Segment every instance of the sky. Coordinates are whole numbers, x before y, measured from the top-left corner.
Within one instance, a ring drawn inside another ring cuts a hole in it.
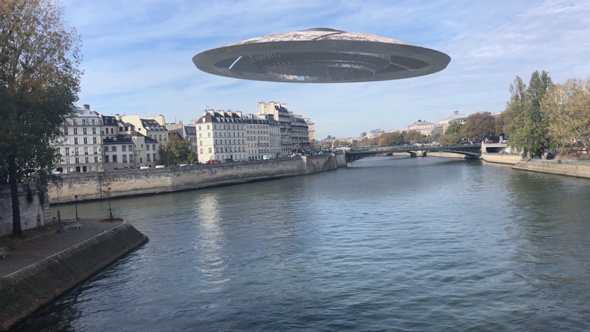
[[[547,71],[554,82],[562,83],[571,78],[587,79],[590,75],[590,1],[532,0],[462,1],[322,0],[255,0],[233,1],[153,0],[62,0],[66,24],[75,28],[81,37],[83,60],[79,68],[83,70],[78,105],[86,104],[103,115],[138,114],[144,117],[163,114],[168,122],[188,122],[200,117],[205,109],[241,111],[245,114],[257,112],[258,103],[274,101],[287,104],[289,110],[315,122],[316,137],[319,141],[329,135],[341,138],[359,136],[374,129],[401,130],[418,120],[436,122],[454,113],[502,112],[510,96],[509,86],[519,75],[527,84],[533,71]],[[191,58],[201,52],[242,40],[277,33],[296,31],[319,27],[377,35],[440,51],[452,58],[446,69],[430,75],[398,80],[357,83],[302,84],[242,80],[213,75],[197,70]]]

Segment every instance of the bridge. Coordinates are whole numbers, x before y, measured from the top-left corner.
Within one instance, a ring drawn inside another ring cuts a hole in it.
[[[390,155],[393,153],[407,153],[412,157],[420,156],[425,157],[428,152],[443,152],[459,154],[475,158],[479,158],[481,155],[481,144],[471,144],[467,145],[438,146],[424,145],[398,146],[374,147],[364,147],[345,151],[346,162],[348,163],[362,158],[381,155]]]

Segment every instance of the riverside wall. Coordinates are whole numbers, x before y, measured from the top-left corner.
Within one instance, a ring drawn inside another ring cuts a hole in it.
[[[46,194],[43,203],[39,199],[39,189],[33,184],[23,185],[19,183],[18,188],[19,209],[21,220],[22,231],[42,226],[52,221],[50,208],[47,202],[48,198]],[[9,186],[0,186],[0,236],[12,233],[13,219],[12,206],[11,191]]]
[[[121,170],[102,172],[63,174],[61,187],[53,185],[49,186],[49,200],[50,204],[102,199],[108,196],[112,198],[119,197],[161,193],[195,189],[234,184],[317,173],[337,169],[338,165],[336,156],[331,154],[310,156],[238,163],[209,165],[198,165],[182,167],[171,167],[156,169]]]
[[[536,160],[524,160],[520,161],[513,166],[514,169],[561,175],[590,179],[590,163],[588,162],[567,161],[557,160]]]
[[[10,329],[17,323],[32,313],[53,301],[63,294],[146,242],[148,238],[127,222],[119,226],[104,232],[71,248],[65,250],[0,279],[0,330],[5,331]]]
[[[521,156],[517,154],[512,154],[492,153],[483,153],[481,157],[481,159],[487,162],[492,163],[505,164],[510,165],[514,165],[521,161]]]

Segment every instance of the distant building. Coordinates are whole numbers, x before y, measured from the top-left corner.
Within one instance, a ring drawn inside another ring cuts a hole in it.
[[[448,117],[444,118],[439,121],[439,125],[443,126],[442,127],[442,132],[443,134],[451,123],[459,123],[463,124],[466,120],[468,116],[468,115],[454,111],[452,115]]]
[[[246,149],[245,124],[241,116],[241,112],[205,110],[201,118],[195,123],[197,135],[199,161],[204,163],[211,162],[227,162],[244,160],[248,160],[248,154]]]
[[[370,132],[366,133],[366,137],[369,139],[371,139],[379,136],[385,133],[385,131],[381,128],[377,129],[376,129],[369,131]]]
[[[405,131],[410,131],[414,130],[419,132],[423,135],[427,136],[431,136],[433,131],[435,128],[435,124],[427,121],[421,120],[417,120],[419,121],[415,122],[407,127],[406,127]]]
[[[301,116],[288,111],[287,104],[272,101],[267,103],[263,102],[259,102],[257,115],[264,117],[267,115],[272,115],[275,121],[279,121],[281,140],[281,156],[287,156],[297,152],[309,151],[310,147],[309,128],[308,121]],[[314,137],[315,135],[315,128],[314,130]]]
[[[65,122],[62,130],[63,134],[54,144],[59,148],[60,159],[55,170],[64,173],[102,171],[102,141],[101,137],[102,119],[99,113],[90,109],[90,105],[84,104],[82,108],[78,107],[74,108],[74,115]]]
[[[141,118],[139,115],[124,115],[119,118],[123,121],[127,122],[133,125],[138,132],[157,141],[158,142],[158,146],[167,142],[168,136],[168,131],[165,124],[164,120],[164,116],[160,115],[161,116]]]

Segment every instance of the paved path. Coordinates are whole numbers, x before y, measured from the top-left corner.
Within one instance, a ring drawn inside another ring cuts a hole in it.
[[[99,221],[99,219],[89,219],[80,219],[77,224],[74,219],[63,221],[65,229],[61,232],[54,232],[28,239],[17,246],[17,247],[4,252],[8,255],[0,260],[0,278],[10,274],[74,246],[122,224],[124,221],[107,222]],[[73,227],[78,224],[82,227]]]

